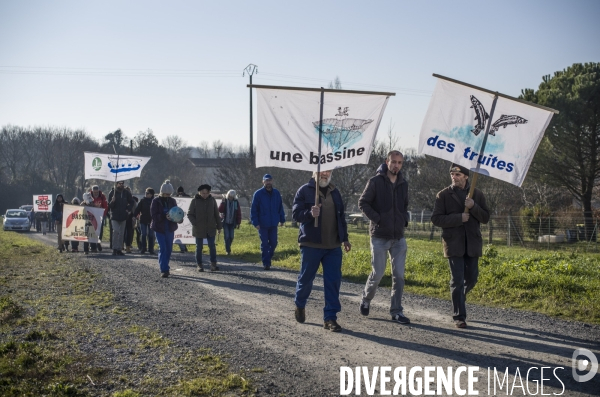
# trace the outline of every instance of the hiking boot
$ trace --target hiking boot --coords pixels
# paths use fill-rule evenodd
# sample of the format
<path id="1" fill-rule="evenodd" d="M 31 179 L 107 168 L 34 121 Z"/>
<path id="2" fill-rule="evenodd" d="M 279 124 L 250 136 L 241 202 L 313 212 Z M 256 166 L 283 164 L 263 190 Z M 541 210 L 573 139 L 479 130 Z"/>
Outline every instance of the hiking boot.
<path id="1" fill-rule="evenodd" d="M 266 270 L 270 270 L 271 266 L 264 266 L 263 269 Z"/>
<path id="2" fill-rule="evenodd" d="M 305 308 L 300 308 L 296 307 L 295 312 L 295 318 L 298 323 L 304 323 L 305 321 Z"/>
<path id="3" fill-rule="evenodd" d="M 140 254 L 145 254 L 146 253 L 146 249 L 142 248 L 140 251 Z"/>
<path id="4" fill-rule="evenodd" d="M 93 253 L 97 253 L 99 251 L 96 249 L 91 249 L 92 254 Z"/>
<path id="5" fill-rule="evenodd" d="M 117 255 L 120 256 L 125 256 L 125 254 L 121 251 L 123 250 L 117 250 Z"/>
<path id="6" fill-rule="evenodd" d="M 155 251 L 151 250 L 148 251 L 150 255 L 156 255 Z"/>
<path id="7" fill-rule="evenodd" d="M 64 249 L 61 247 L 58 248 L 58 249 L 60 253 L 62 253 Z"/>
<path id="8" fill-rule="evenodd" d="M 112 255 L 115 256 L 117 256 L 118 255 L 117 250 L 113 249 Z"/>
<path id="9" fill-rule="evenodd" d="M 370 303 L 363 300 L 360 305 L 360 312 L 363 316 L 367 316 L 369 315 L 370 307 Z"/>
<path id="10" fill-rule="evenodd" d="M 168 278 L 170 274 L 168 271 L 166 272 L 162 272 L 161 275 L 162 278 Z"/>
<path id="11" fill-rule="evenodd" d="M 335 321 L 337 320 L 326 320 L 324 323 L 324 329 L 329 330 L 333 332 L 340 332 L 342 331 L 342 327 Z"/>
<path id="12" fill-rule="evenodd" d="M 127 246 L 126 249 L 126 253 L 131 253 L 131 246 Z"/>
<path id="13" fill-rule="evenodd" d="M 467 327 L 467 323 L 463 320 L 454 320 L 455 327 L 458 328 L 465 328 Z"/>
<path id="14" fill-rule="evenodd" d="M 97 245 L 97 249 L 100 253 L 102 251 L 102 247 L 101 244 L 98 243 Z"/>
<path id="15" fill-rule="evenodd" d="M 199 272 L 204 272 L 204 269 L 202 264 L 200 263 L 201 264 L 197 264 L 197 268 Z"/>
<path id="16" fill-rule="evenodd" d="M 401 324 L 410 324 L 410 320 L 405 316 L 401 313 L 398 313 L 393 316 L 392 315 L 392 320 Z"/>
<path id="17" fill-rule="evenodd" d="M 219 269 L 219 267 L 218 267 L 216 262 L 211 262 L 211 265 L 210 270 L 213 271 L 218 271 Z"/>

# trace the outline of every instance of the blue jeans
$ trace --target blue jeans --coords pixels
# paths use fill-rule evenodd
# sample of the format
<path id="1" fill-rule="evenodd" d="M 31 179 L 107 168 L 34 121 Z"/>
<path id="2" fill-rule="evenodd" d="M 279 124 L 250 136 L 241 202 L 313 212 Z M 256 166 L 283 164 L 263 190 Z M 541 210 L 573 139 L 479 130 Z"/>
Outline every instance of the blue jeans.
<path id="1" fill-rule="evenodd" d="M 209 249 L 210 259 L 210 263 L 217 263 L 216 255 L 215 236 L 211 237 L 207 235 L 206 237 Z M 196 237 L 196 246 L 195 257 L 197 265 L 202 263 L 203 239 L 203 238 Z"/>
<path id="2" fill-rule="evenodd" d="M 478 278 L 478 257 L 470 257 L 466 254 L 461 257 L 448 257 L 451 274 L 450 289 L 453 308 L 453 320 L 466 320 L 467 317 L 465 304 L 466 300 L 466 294 L 476 285 Z"/>
<path id="3" fill-rule="evenodd" d="M 150 224 L 140 224 L 141 232 L 141 249 L 146 250 L 153 252 L 155 243 L 155 231 L 150 228 Z"/>
<path id="4" fill-rule="evenodd" d="M 324 296 L 325 300 L 324 313 L 323 317 L 324 321 L 337 319 L 337 313 L 341 311 L 341 304 L 339 298 L 339 294 L 341 282 L 342 251 L 340 247 L 332 249 L 321 249 L 301 246 L 301 268 L 296 287 L 295 300 L 295 305 L 299 308 L 304 308 L 312 289 L 314 279 L 320 264 L 322 264 L 323 270 Z"/>
<path id="5" fill-rule="evenodd" d="M 231 245 L 233 241 L 234 237 L 234 231 L 236 226 L 235 224 L 231 224 L 223 223 L 224 238 L 226 251 L 227 253 L 231 253 Z"/>
<path id="6" fill-rule="evenodd" d="M 171 255 L 174 238 L 174 232 L 161 233 L 155 232 L 156 238 L 159 245 L 159 253 L 158 257 L 159 265 L 161 273 L 166 272 L 170 270 L 169 264 Z"/>
<path id="7" fill-rule="evenodd" d="M 259 236 L 261 241 L 261 245 L 262 261 L 264 267 L 271 267 L 271 260 L 278 243 L 277 240 L 277 234 L 278 230 L 276 225 L 271 227 L 260 227 L 259 231 Z"/>
<path id="8" fill-rule="evenodd" d="M 407 252 L 407 244 L 405 238 L 397 239 L 388 239 L 371 237 L 372 271 L 369 276 L 363 292 L 363 300 L 370 303 L 374 297 L 378 286 L 385 272 L 387 261 L 387 256 L 389 255 L 391 262 L 392 283 L 390 313 L 393 316 L 399 313 L 403 314 L 402 300 L 403 290 L 405 283 L 404 275 L 405 273 L 405 264 Z"/>

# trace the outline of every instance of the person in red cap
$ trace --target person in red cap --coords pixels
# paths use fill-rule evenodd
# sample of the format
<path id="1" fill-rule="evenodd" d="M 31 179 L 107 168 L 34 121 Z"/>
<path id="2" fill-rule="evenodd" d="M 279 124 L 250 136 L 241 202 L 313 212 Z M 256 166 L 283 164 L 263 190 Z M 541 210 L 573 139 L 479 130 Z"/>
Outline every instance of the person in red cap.
<path id="1" fill-rule="evenodd" d="M 483 243 L 480 228 L 481 223 L 486 224 L 489 220 L 489 211 L 487 207 L 484 194 L 479 189 L 474 189 L 472 198 L 468 197 L 470 187 L 469 180 L 469 169 L 453 163 L 450 169 L 452 184 L 441 191 L 437 194 L 431 219 L 433 224 L 443 229 L 442 234 L 444 256 L 448 258 L 451 274 L 450 287 L 453 310 L 453 320 L 457 328 L 466 328 L 466 295 L 476 284 L 478 277 L 478 260 L 482 253 L 482 247 Z"/>

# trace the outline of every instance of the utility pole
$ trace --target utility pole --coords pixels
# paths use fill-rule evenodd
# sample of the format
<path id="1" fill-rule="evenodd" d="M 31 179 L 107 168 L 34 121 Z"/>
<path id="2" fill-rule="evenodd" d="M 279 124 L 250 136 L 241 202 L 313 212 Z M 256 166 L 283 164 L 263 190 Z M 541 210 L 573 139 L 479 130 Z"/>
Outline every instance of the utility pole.
<path id="1" fill-rule="evenodd" d="M 253 119 L 252 96 L 252 89 L 250 86 L 250 147 L 250 156 L 253 157 Z M 258 73 L 257 66 L 253 64 L 249 64 L 243 71 L 243 77 L 245 77 L 246 72 L 249 76 L 250 85 L 252 85 L 252 77 L 254 73 Z"/>

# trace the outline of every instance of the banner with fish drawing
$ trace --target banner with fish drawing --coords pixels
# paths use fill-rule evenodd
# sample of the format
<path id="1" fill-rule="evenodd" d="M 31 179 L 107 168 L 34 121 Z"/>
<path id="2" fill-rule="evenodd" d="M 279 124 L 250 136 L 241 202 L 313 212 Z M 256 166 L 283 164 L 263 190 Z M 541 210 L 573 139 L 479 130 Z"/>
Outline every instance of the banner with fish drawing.
<path id="1" fill-rule="evenodd" d="M 277 167 L 310 171 L 317 171 L 318 164 L 323 171 L 351 165 L 368 163 L 378 128 L 389 97 L 392 93 L 378 93 L 355 91 L 323 89 L 310 89 L 290 87 L 260 86 L 252 85 L 257 91 L 258 105 L 256 167 Z M 319 134 L 321 115 L 321 98 L 323 94 L 321 153 L 319 157 Z"/>
<path id="2" fill-rule="evenodd" d="M 70 205 L 65 204 L 63 207 L 62 236 L 62 240 L 69 240 L 96 243 L 100 241 L 99 237 L 104 213 L 104 209 L 95 207 Z"/>
<path id="3" fill-rule="evenodd" d="M 446 80 L 440 75 L 438 81 L 421 129 L 418 152 L 447 160 L 463 166 L 475 172 L 479 164 L 479 174 L 490 176 L 521 187 L 535 153 L 553 114 L 554 110 L 482 89 L 478 89 L 473 86 Z M 480 154 L 487 127 L 489 131 L 483 154 Z M 491 110 L 495 95 L 499 95 L 492 115 Z"/>
<path id="4" fill-rule="evenodd" d="M 96 179 L 112 181 L 119 180 L 126 180 L 141 176 L 142 169 L 148 162 L 152 158 L 127 155 L 104 154 L 89 152 L 84 152 L 85 164 L 85 179 Z"/>

